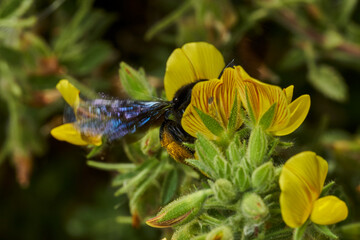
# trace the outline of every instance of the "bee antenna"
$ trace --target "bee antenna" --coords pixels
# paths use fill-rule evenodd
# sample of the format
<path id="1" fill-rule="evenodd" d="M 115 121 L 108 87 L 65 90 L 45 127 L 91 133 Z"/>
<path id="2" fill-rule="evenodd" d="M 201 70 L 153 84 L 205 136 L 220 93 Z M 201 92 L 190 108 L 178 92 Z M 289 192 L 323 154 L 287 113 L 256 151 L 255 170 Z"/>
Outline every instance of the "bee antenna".
<path id="1" fill-rule="evenodd" d="M 219 80 L 222 75 L 225 69 L 231 67 L 233 68 L 235 65 L 235 59 L 232 59 L 223 69 L 220 74 L 218 78 L 219 78 Z"/>

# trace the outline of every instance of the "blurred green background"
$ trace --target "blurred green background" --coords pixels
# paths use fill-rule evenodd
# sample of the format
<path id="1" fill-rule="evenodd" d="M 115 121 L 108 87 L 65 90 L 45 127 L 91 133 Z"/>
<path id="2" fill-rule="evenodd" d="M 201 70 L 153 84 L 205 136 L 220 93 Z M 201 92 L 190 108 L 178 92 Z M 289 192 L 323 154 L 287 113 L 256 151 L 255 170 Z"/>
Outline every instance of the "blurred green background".
<path id="1" fill-rule="evenodd" d="M 294 97 L 307 93 L 311 96 L 312 104 L 309 115 L 300 129 L 285 139 L 295 142 L 295 146 L 279 156 L 284 162 L 289 156 L 302 150 L 313 150 L 330 162 L 329 179 L 337 181 L 337 190 L 344 196 L 351 210 L 348 220 L 344 224 L 360 220 L 360 44 L 360 6 L 357 0 L 265 0 L 249 1 L 191 0 L 186 1 L 164 0 L 129 1 L 91 0 L 0 0 L 0 239 L 160 239 L 160 232 L 144 225 L 137 228 L 131 227 L 131 217 L 126 225 L 117 216 L 130 216 L 126 197 L 113 197 L 114 190 L 111 186 L 112 173 L 97 170 L 86 165 L 86 155 L 88 150 L 55 140 L 49 135 L 50 129 L 61 124 L 64 103 L 55 87 L 59 79 L 67 78 L 77 83 L 81 91 L 90 94 L 101 92 L 114 97 L 126 97 L 120 83 L 118 73 L 120 61 L 124 61 L 136 68 L 143 67 L 151 84 L 160 89 L 167 59 L 173 49 L 191 41 L 206 41 L 215 45 L 224 55 L 226 61 L 241 64 L 250 75 L 263 81 L 285 87 L 289 85 L 295 85 Z M 114 144 L 106 149 L 96 160 L 108 162 L 129 162 L 123 156 L 122 146 Z"/>

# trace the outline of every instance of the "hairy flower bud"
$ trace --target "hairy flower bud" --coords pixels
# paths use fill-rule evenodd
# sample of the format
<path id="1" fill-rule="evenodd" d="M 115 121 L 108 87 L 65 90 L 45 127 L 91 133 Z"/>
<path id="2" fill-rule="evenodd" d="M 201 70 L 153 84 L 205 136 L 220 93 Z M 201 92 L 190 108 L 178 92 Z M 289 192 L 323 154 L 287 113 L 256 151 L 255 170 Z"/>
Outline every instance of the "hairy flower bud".
<path id="1" fill-rule="evenodd" d="M 160 150 L 161 146 L 160 143 L 159 134 L 159 130 L 158 128 L 154 128 L 154 129 L 149 130 L 146 134 L 141 140 L 141 150 L 144 154 L 152 156 L 153 155 Z"/>
<path id="2" fill-rule="evenodd" d="M 158 213 L 156 217 L 148 220 L 146 222 L 149 226 L 157 228 L 165 228 L 187 223 L 196 217 L 202 206 L 207 197 L 211 195 L 214 192 L 210 189 L 205 189 L 207 190 L 202 190 L 182 197 L 172 202 L 166 206 Z"/>
<path id="3" fill-rule="evenodd" d="M 257 223 L 259 223 L 263 221 L 267 216 L 269 212 L 268 208 L 265 204 L 260 196 L 254 193 L 249 193 L 244 196 L 242 201 L 241 204 L 241 209 L 242 213 L 246 218 L 252 222 Z"/>
<path id="4" fill-rule="evenodd" d="M 232 240 L 234 239 L 233 234 L 231 230 L 228 226 L 221 226 L 214 229 L 206 236 L 206 240 Z"/>
<path id="5" fill-rule="evenodd" d="M 275 175 L 275 169 L 271 161 L 268 162 L 263 164 L 254 170 L 253 175 L 252 173 L 251 179 L 252 185 L 256 192 L 263 193 L 261 192 L 266 192 L 270 188 L 274 181 Z"/>
<path id="6" fill-rule="evenodd" d="M 236 193 L 233 184 L 229 181 L 225 179 L 219 179 L 213 184 L 212 188 L 214 191 L 215 196 L 218 200 L 220 202 L 228 203 L 235 199 L 236 195 Z"/>
<path id="7" fill-rule="evenodd" d="M 247 152 L 247 159 L 249 164 L 253 169 L 263 163 L 263 159 L 265 155 L 267 148 L 267 142 L 266 135 L 262 128 L 259 126 L 253 129 L 250 136 L 249 141 Z"/>

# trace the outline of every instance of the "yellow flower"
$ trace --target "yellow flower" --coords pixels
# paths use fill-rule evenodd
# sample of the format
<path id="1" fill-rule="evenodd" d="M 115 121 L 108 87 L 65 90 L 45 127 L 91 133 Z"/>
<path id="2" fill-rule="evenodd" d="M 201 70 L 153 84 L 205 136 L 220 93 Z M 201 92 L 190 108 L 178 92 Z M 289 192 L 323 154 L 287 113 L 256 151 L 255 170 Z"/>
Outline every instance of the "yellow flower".
<path id="1" fill-rule="evenodd" d="M 236 81 L 237 88 L 239 88 L 240 97 L 243 104 L 249 115 L 253 114 L 255 124 L 258 124 L 261 118 L 272 105 L 275 104 L 275 110 L 273 119 L 270 125 L 266 130 L 267 132 L 277 136 L 281 136 L 289 134 L 296 130 L 301 124 L 307 116 L 310 106 L 310 95 L 303 95 L 292 102 L 293 89 L 292 85 L 282 90 L 280 87 L 263 83 L 250 77 L 241 66 L 236 66 L 235 68 L 237 76 L 242 81 Z"/>
<path id="2" fill-rule="evenodd" d="M 182 48 L 175 49 L 172 53 L 167 61 L 165 77 L 164 78 L 164 86 L 167 99 L 172 100 L 175 94 L 181 87 L 198 80 L 218 78 L 225 65 L 223 57 L 219 51 L 212 45 L 205 42 L 194 42 L 185 44 Z"/>
<path id="3" fill-rule="evenodd" d="M 209 115 L 215 119 L 219 123 L 221 127 L 225 129 L 227 128 L 236 93 L 235 84 L 235 70 L 232 68 L 226 68 L 220 79 L 212 79 L 208 81 L 200 82 L 195 85 L 192 92 L 191 102 L 184 112 L 181 123 L 185 131 L 196 138 L 196 133 L 200 132 L 201 133 L 211 140 L 216 140 L 219 138 L 206 127 L 196 110 L 196 108 Z M 237 99 L 237 116 L 235 130 L 237 130 L 241 126 L 243 122 L 240 117 L 240 111 L 241 105 L 239 96 Z"/>
<path id="4" fill-rule="evenodd" d="M 86 136 L 81 133 L 78 129 L 74 123 L 66 123 L 51 130 L 51 135 L 55 138 L 59 140 L 68 142 L 75 145 L 90 145 L 90 144 L 98 146 L 102 144 L 101 136 Z M 70 84 L 68 80 L 60 80 L 56 87 L 62 95 L 64 99 L 73 109 L 74 113 L 76 112 L 81 100 L 79 95 L 80 91 L 71 84 Z"/>
<path id="5" fill-rule="evenodd" d="M 346 219 L 348 212 L 346 204 L 341 200 L 334 196 L 319 197 L 322 190 L 328 169 L 328 163 L 321 157 L 316 155 L 314 152 L 307 151 L 298 154 L 290 158 L 283 167 L 280 175 L 279 182 L 281 190 L 280 201 L 281 211 L 284 222 L 289 226 L 295 228 L 299 227 L 305 223 L 309 216 L 312 222 L 322 225 L 327 225 L 336 223 Z"/>

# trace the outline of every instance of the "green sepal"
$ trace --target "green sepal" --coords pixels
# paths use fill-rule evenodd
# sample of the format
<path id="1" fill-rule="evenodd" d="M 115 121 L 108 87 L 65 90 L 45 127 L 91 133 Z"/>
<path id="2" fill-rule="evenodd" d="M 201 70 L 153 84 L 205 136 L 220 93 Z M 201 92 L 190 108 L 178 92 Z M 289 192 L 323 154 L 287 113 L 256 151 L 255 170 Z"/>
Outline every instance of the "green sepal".
<path id="1" fill-rule="evenodd" d="M 209 130 L 211 132 L 215 135 L 218 136 L 222 136 L 223 132 L 224 132 L 224 128 L 219 124 L 219 122 L 214 119 L 214 118 L 207 114 L 203 112 L 199 109 L 195 107 L 194 107 L 199 116 L 204 124 Z"/>
<path id="2" fill-rule="evenodd" d="M 240 163 L 243 157 L 243 156 L 239 150 L 239 147 L 233 140 L 229 145 L 227 149 L 226 150 L 226 156 L 229 161 L 234 164 L 236 164 Z"/>
<path id="3" fill-rule="evenodd" d="M 216 174 L 214 177 L 218 179 L 219 178 L 230 178 L 231 174 L 231 169 L 228 163 L 225 158 L 221 155 L 217 155 L 213 160 L 215 165 L 214 171 L 215 169 Z"/>
<path id="4" fill-rule="evenodd" d="M 323 225 L 314 224 L 314 229 L 330 238 L 331 239 L 338 239 L 338 236 L 333 233 L 328 227 L 329 226 Z"/>
<path id="5" fill-rule="evenodd" d="M 293 237 L 293 240 L 302 240 L 307 228 L 308 222 L 310 221 L 306 221 L 303 225 L 298 228 L 295 229 Z"/>
<path id="6" fill-rule="evenodd" d="M 264 130 L 268 129 L 271 125 L 273 121 L 275 113 L 276 105 L 278 103 L 274 103 L 263 115 L 260 120 L 259 123 L 260 126 L 263 127 Z"/>
<path id="7" fill-rule="evenodd" d="M 206 138 L 202 134 L 198 133 L 197 136 L 197 140 L 195 144 L 195 149 L 200 161 L 201 161 L 211 169 L 214 173 L 218 171 L 218 170 L 215 165 L 214 160 L 216 156 L 220 156 L 223 157 L 223 155 L 219 147 L 218 147 L 211 141 Z"/>
<path id="8" fill-rule="evenodd" d="M 230 116 L 228 122 L 227 130 L 230 132 L 235 132 L 237 130 L 236 127 L 237 123 L 239 120 L 238 112 L 237 95 L 236 90 L 235 93 L 235 97 L 231 111 Z"/>
<path id="9" fill-rule="evenodd" d="M 331 188 L 335 183 L 335 181 L 332 181 L 330 182 L 324 186 L 320 195 L 320 197 L 322 197 L 328 195 Z"/>
<path id="10" fill-rule="evenodd" d="M 91 151 L 86 155 L 86 158 L 89 159 L 94 157 L 98 155 L 103 151 L 106 146 L 106 144 L 102 144 L 99 146 L 92 147 Z"/>
<path id="11" fill-rule="evenodd" d="M 204 175 L 210 178 L 213 178 L 215 176 L 215 172 L 208 166 L 199 158 L 200 159 L 185 159 L 185 162 L 189 165 L 196 169 Z"/>
<path id="12" fill-rule="evenodd" d="M 138 71 L 131 67 L 127 64 L 125 62 L 121 62 L 120 65 L 119 74 L 121 83 L 124 89 L 129 96 L 134 99 L 143 100 L 150 100 L 154 97 L 156 97 L 154 89 L 151 87 L 146 78 L 145 72 L 141 67 Z"/>
<path id="13" fill-rule="evenodd" d="M 240 192 L 245 192 L 250 186 L 250 177 L 243 167 L 241 166 L 237 166 L 239 167 L 233 168 L 234 173 L 232 174 L 233 178 L 234 176 L 233 181 L 237 188 Z"/>

